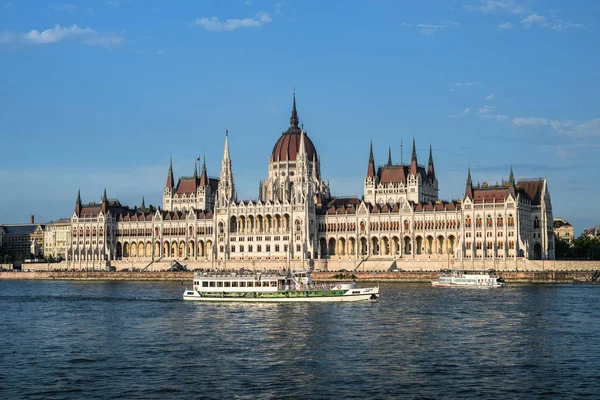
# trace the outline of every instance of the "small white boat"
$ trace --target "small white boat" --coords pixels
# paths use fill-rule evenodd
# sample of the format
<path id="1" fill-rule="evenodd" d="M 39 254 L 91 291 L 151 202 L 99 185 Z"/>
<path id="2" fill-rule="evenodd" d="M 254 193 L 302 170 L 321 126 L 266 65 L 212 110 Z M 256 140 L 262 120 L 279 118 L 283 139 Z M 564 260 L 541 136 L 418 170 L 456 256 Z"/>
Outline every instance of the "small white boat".
<path id="1" fill-rule="evenodd" d="M 313 284 L 309 271 L 286 271 L 282 274 L 271 273 L 273 274 L 261 273 L 241 275 L 233 273 L 228 275 L 222 274 L 195 274 L 192 289 L 186 289 L 183 294 L 183 300 L 222 302 L 338 302 L 377 301 L 379 297 L 379 287 L 357 288 L 354 282 L 348 283 L 333 283 Z"/>
<path id="2" fill-rule="evenodd" d="M 442 273 L 438 280 L 431 281 L 433 287 L 462 287 L 485 288 L 500 288 L 505 286 L 504 281 L 494 273 L 465 273 L 452 271 L 452 272 L 446 274 Z"/>

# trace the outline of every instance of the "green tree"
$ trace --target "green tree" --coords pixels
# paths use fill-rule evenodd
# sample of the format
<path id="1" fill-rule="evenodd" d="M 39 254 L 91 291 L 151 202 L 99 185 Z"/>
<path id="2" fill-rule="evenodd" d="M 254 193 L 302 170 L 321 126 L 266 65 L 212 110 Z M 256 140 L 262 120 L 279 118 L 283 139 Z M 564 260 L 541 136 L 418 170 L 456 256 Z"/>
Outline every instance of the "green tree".
<path id="1" fill-rule="evenodd" d="M 556 259 L 566 259 L 573 258 L 574 254 L 572 246 L 565 240 L 559 237 L 555 237 L 555 251 Z"/>
<path id="2" fill-rule="evenodd" d="M 573 242 L 573 254 L 575 258 L 583 259 L 596 260 L 600 260 L 600 240 L 596 238 L 591 238 L 582 234 L 580 237 L 576 238 Z"/>

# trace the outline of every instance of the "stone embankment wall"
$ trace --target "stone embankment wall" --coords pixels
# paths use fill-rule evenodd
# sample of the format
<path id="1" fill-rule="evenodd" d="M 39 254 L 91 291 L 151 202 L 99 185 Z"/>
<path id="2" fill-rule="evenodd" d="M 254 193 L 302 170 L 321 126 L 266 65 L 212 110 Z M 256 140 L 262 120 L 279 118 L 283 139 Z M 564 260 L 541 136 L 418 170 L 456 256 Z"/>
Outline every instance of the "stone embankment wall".
<path id="1" fill-rule="evenodd" d="M 91 271 L 46 271 L 24 272 L 0 272 L 0 280 L 73 280 L 96 281 L 175 281 L 187 283 L 193 280 L 193 272 L 113 272 Z M 313 280 L 318 281 L 331 281 L 352 280 L 374 282 L 428 282 L 439 277 L 439 272 L 427 272 L 414 271 L 410 272 L 364 272 L 348 273 L 320 272 L 313 274 Z M 572 282 L 576 280 L 590 280 L 594 272 L 550 271 L 539 272 L 535 271 L 511 271 L 499 273 L 507 282 L 538 283 L 551 283 Z"/>

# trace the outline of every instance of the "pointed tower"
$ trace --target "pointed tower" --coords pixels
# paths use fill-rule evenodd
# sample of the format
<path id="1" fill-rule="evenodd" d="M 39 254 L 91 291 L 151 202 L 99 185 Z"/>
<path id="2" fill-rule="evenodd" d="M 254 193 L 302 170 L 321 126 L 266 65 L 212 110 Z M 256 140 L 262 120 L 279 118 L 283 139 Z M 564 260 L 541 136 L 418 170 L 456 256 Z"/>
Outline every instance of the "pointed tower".
<path id="1" fill-rule="evenodd" d="M 428 169 L 428 176 L 431 182 L 435 181 L 435 174 L 433 158 L 432 153 L 432 147 L 430 143 Z"/>
<path id="2" fill-rule="evenodd" d="M 196 179 L 198 179 L 198 175 L 197 164 L 198 159 L 196 159 L 194 165 L 195 163 L 194 168 L 194 172 L 193 177 Z"/>
<path id="3" fill-rule="evenodd" d="M 204 156 L 203 161 L 202 169 L 201 170 L 200 181 L 199 185 L 202 187 L 206 187 L 208 185 L 208 181 L 206 165 L 206 156 Z"/>
<path id="4" fill-rule="evenodd" d="M 293 100 L 293 106 L 292 113 L 290 119 L 290 126 L 294 128 L 298 128 L 299 122 L 299 118 L 297 113 L 296 104 L 295 91 L 294 89 Z"/>
<path id="5" fill-rule="evenodd" d="M 232 166 L 230 157 L 228 135 L 228 130 L 226 130 L 226 133 L 224 149 L 224 153 L 222 161 L 222 165 L 218 189 L 219 205 L 222 206 L 227 206 L 229 202 L 234 200 L 235 192 L 234 181 L 233 177 Z"/>
<path id="6" fill-rule="evenodd" d="M 172 162 L 172 155 L 170 158 L 170 163 L 167 180 L 166 187 L 168 189 L 172 192 L 174 187 L 174 180 Z"/>
<path id="7" fill-rule="evenodd" d="M 78 191 L 75 208 L 75 214 L 79 217 L 81 213 L 82 209 L 82 204 L 80 194 L 80 189 L 78 189 Z"/>
<path id="8" fill-rule="evenodd" d="M 101 203 L 101 210 L 105 215 L 108 209 L 108 203 L 106 191 L 106 188 L 104 188 L 104 191 Z"/>
<path id="9" fill-rule="evenodd" d="M 409 174 L 412 175 L 416 176 L 418 172 L 418 167 L 417 156 L 415 139 L 413 136 L 412 154 L 411 158 L 411 162 L 409 170 Z"/>
<path id="10" fill-rule="evenodd" d="M 509 193 L 514 197 L 512 198 L 516 198 L 516 184 L 514 176 L 512 164 L 510 166 L 509 183 L 508 187 Z"/>
<path id="11" fill-rule="evenodd" d="M 374 157 L 373 152 L 372 141 L 371 139 L 370 147 L 369 160 L 368 165 L 367 178 L 372 178 L 372 180 L 374 183 L 376 174 L 375 169 Z"/>
<path id="12" fill-rule="evenodd" d="M 144 196 L 142 197 L 141 208 L 143 209 L 147 208 L 145 206 L 145 201 Z"/>
<path id="13" fill-rule="evenodd" d="M 387 166 L 392 166 L 392 161 L 391 146 L 389 146 L 388 151 L 388 157 Z"/>
<path id="14" fill-rule="evenodd" d="M 467 197 L 471 199 L 473 199 L 473 187 L 472 183 L 470 167 L 468 169 L 468 175 L 466 184 L 465 197 Z"/>

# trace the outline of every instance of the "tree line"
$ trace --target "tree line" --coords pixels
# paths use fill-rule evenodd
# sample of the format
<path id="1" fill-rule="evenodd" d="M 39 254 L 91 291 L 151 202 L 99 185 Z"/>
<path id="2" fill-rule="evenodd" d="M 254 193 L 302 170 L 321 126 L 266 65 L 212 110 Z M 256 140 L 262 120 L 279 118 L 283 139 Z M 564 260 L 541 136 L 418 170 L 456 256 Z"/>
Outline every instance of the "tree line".
<path id="1" fill-rule="evenodd" d="M 571 245 L 564 239 L 557 237 L 555 239 L 555 253 L 556 259 L 577 259 L 596 260 L 600 260 L 600 239 L 586 236 L 582 234 L 579 238 L 574 239 Z"/>

